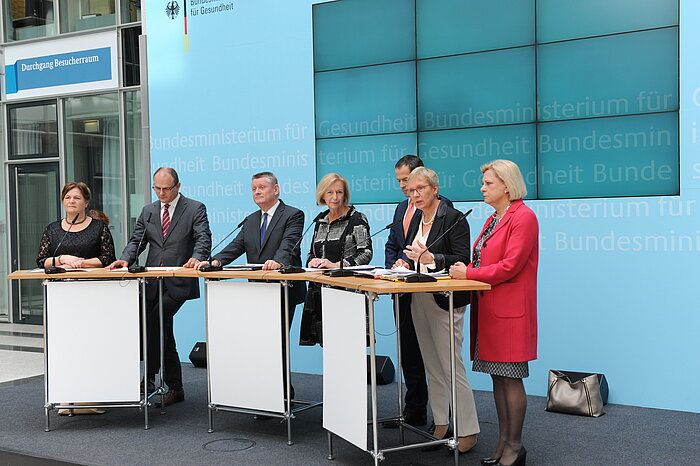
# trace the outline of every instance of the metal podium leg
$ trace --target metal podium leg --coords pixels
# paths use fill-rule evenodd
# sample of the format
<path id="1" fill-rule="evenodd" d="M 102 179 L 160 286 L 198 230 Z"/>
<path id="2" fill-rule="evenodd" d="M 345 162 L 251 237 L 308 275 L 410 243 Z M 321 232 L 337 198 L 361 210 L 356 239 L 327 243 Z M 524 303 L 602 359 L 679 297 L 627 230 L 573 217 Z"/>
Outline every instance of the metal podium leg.
<path id="1" fill-rule="evenodd" d="M 327 431 L 328 437 L 328 454 L 327 459 L 330 460 L 334 460 L 333 449 L 332 435 L 334 435 L 329 431 Z"/>
<path id="2" fill-rule="evenodd" d="M 283 334 L 285 349 L 285 363 L 286 385 L 286 411 L 285 415 L 287 424 L 288 445 L 293 445 L 291 433 L 292 406 L 291 385 L 290 349 L 289 332 L 290 334 L 289 309 L 289 291 L 290 281 L 282 281 L 281 284 L 284 289 L 284 329 Z"/>
<path id="3" fill-rule="evenodd" d="M 150 393 L 148 391 L 148 341 L 147 318 L 148 308 L 147 310 L 146 289 L 146 278 L 140 278 L 138 279 L 141 289 L 141 314 L 142 346 L 142 353 L 144 366 L 143 387 L 143 398 L 141 401 L 144 412 L 144 430 L 149 430 L 149 425 L 148 410 Z"/>
<path id="4" fill-rule="evenodd" d="M 214 405 L 212 404 L 211 389 L 211 367 L 209 359 L 210 351 L 208 347 L 205 353 L 207 365 L 207 390 L 208 422 L 209 424 L 208 429 L 208 433 L 213 433 L 213 417 Z M 208 295 L 209 279 L 205 279 L 205 331 L 207 346 L 209 342 L 209 335 L 208 331 L 209 327 L 208 323 L 209 317 L 209 302 Z"/>
<path id="5" fill-rule="evenodd" d="M 403 422 L 403 407 L 402 384 L 402 361 L 401 340 L 400 335 L 401 335 L 399 294 L 397 292 L 394 296 L 394 307 L 396 328 L 397 348 L 397 381 L 398 403 L 399 431 L 401 444 L 405 446 L 405 440 Z"/>
<path id="6" fill-rule="evenodd" d="M 448 291 L 449 307 L 449 317 L 450 323 L 449 327 L 450 331 L 450 358 L 451 380 L 452 409 L 453 437 L 451 441 L 454 450 L 454 462 L 455 466 L 458 466 L 459 462 L 458 435 L 457 406 L 456 375 L 455 339 L 454 326 L 454 312 L 453 291 Z"/>
<path id="7" fill-rule="evenodd" d="M 45 409 L 45 432 L 49 432 L 50 428 L 49 411 L 50 405 L 48 401 L 48 360 L 47 329 L 47 287 L 48 281 L 43 279 L 42 283 L 43 287 L 43 307 L 44 311 L 43 315 L 44 333 L 43 337 L 44 349 L 44 374 L 45 396 L 44 411 Z"/>
<path id="8" fill-rule="evenodd" d="M 163 330 L 164 326 L 163 309 L 163 277 L 158 277 L 159 289 L 159 315 L 160 337 L 160 365 L 159 374 L 160 384 L 159 388 L 160 400 L 160 415 L 165 414 L 164 397 L 165 393 L 163 376 L 164 368 L 164 339 Z"/>
<path id="9" fill-rule="evenodd" d="M 374 300 L 376 295 L 372 293 L 366 293 L 366 297 L 368 304 L 369 328 L 370 358 L 371 401 L 372 409 L 373 446 L 372 453 L 374 460 L 375 466 L 379 464 L 380 457 L 378 439 L 378 419 L 377 396 L 376 363 L 375 343 L 374 338 L 375 331 L 374 326 Z"/>

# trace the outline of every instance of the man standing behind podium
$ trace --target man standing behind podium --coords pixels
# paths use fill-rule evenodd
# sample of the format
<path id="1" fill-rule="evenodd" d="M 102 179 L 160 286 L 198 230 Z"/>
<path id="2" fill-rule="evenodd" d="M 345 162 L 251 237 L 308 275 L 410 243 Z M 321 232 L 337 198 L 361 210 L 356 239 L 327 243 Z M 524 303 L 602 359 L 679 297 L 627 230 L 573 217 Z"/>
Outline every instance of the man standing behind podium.
<path id="1" fill-rule="evenodd" d="M 301 210 L 285 204 L 279 197 L 280 189 L 276 176 L 270 172 L 261 172 L 252 176 L 252 191 L 253 201 L 260 208 L 244 219 L 242 228 L 234 240 L 212 259 L 212 265 L 226 265 L 245 253 L 247 262 L 253 264 L 263 264 L 263 270 L 275 270 L 287 265 L 301 266 L 300 242 L 304 221 L 304 214 Z M 303 303 L 306 293 L 306 281 L 292 281 L 289 293 L 289 321 L 292 321 L 296 305 Z M 206 261 L 198 263 L 197 269 L 209 263 Z M 291 392 L 294 399 L 294 387 Z M 284 311 L 284 302 L 281 307 Z"/>
<path id="2" fill-rule="evenodd" d="M 123 267 L 135 263 L 138 256 L 148 245 L 149 249 L 146 266 L 174 266 L 195 267 L 200 261 L 208 259 L 211 248 L 211 235 L 205 205 L 179 194 L 180 183 L 177 172 L 173 168 L 162 167 L 155 171 L 153 188 L 159 200 L 144 207 L 138 219 L 133 233 L 120 258 L 110 267 Z M 164 398 L 165 406 L 184 400 L 181 369 L 173 329 L 173 318 L 186 300 L 199 298 L 199 286 L 197 278 L 164 278 L 163 283 L 163 319 L 164 359 L 163 378 L 169 389 Z M 147 286 L 148 332 L 148 374 L 150 387 L 160 366 L 159 317 L 159 297 L 157 283 Z"/>

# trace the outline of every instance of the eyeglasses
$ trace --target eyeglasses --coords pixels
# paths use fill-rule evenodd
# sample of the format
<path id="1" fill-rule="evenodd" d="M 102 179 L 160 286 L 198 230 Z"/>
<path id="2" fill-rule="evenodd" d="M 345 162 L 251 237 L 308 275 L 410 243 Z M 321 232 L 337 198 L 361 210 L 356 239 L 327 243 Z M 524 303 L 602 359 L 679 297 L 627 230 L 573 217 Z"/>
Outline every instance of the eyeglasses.
<path id="1" fill-rule="evenodd" d="M 416 194 L 417 193 L 422 194 L 425 189 L 431 187 L 428 185 L 422 185 L 424 186 L 419 186 L 414 189 L 409 189 L 406 191 L 409 196 L 412 196 Z"/>
<path id="2" fill-rule="evenodd" d="M 177 185 L 177 184 L 170 187 L 158 187 L 154 185 L 152 185 L 152 189 L 157 192 L 169 192 L 173 190 Z"/>

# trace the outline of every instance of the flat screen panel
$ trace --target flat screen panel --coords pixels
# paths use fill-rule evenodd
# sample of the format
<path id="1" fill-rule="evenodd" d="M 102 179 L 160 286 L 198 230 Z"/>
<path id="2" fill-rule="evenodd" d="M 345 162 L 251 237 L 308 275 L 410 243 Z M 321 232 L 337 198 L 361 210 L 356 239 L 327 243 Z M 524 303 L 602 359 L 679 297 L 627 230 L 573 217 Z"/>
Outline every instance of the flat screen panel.
<path id="1" fill-rule="evenodd" d="M 316 143 L 317 171 L 317 181 L 329 173 L 340 173 L 348 180 L 352 203 L 385 203 L 400 202 L 404 197 L 395 179 L 394 164 L 403 156 L 409 154 L 416 154 L 416 133 L 395 134 L 327 139 L 319 139 Z"/>
<path id="2" fill-rule="evenodd" d="M 276 283 L 257 283 L 224 281 L 218 282 L 207 281 L 207 332 L 208 372 L 212 403 L 228 406 L 279 412 L 284 412 L 280 284 Z"/>
<path id="3" fill-rule="evenodd" d="M 434 57 L 439 56 L 533 44 L 535 39 L 534 32 L 534 2 L 521 0 L 469 0 L 416 0 L 416 30 L 418 58 Z"/>
<path id="4" fill-rule="evenodd" d="M 538 92 L 540 120 L 555 120 L 678 110 L 678 30 L 673 28 L 544 45 L 538 47 Z"/>
<path id="5" fill-rule="evenodd" d="M 314 61 L 315 70 L 326 70 L 405 60 L 415 59 L 414 0 L 348 0 L 313 5 Z"/>
<path id="6" fill-rule="evenodd" d="M 539 198 L 563 198 L 662 195 L 677 195 L 679 191 L 679 168 L 678 117 L 676 113 L 667 113 L 547 123 L 540 124 L 538 129 L 539 161 Z"/>
<path id="7" fill-rule="evenodd" d="M 323 428 L 335 434 L 362 449 L 367 450 L 367 351 L 365 295 L 323 287 L 322 294 L 323 317 L 322 321 L 324 341 L 323 356 Z"/>
<path id="8" fill-rule="evenodd" d="M 139 284 L 134 280 L 118 281 L 96 281 L 48 282 L 47 288 L 46 336 L 48 363 L 48 402 L 53 403 L 96 402 L 137 402 L 140 398 L 140 327 Z"/>
<path id="9" fill-rule="evenodd" d="M 418 76 L 419 130 L 429 130 L 533 122 L 535 117 L 535 94 L 534 49 L 530 47 L 418 61 Z"/>
<path id="10" fill-rule="evenodd" d="M 678 25 L 678 0 L 597 0 L 575 1 L 549 0 L 537 0 L 537 36 L 539 42 L 545 42 L 630 31 L 674 25 Z"/>
<path id="11" fill-rule="evenodd" d="M 409 62 L 344 70 L 315 73 L 316 137 L 320 138 L 416 131 L 415 62 Z"/>
<path id="12" fill-rule="evenodd" d="M 495 159 L 508 159 L 517 163 L 526 181 L 528 192 L 528 198 L 536 197 L 536 147 L 535 124 L 453 130 L 422 132 L 418 136 L 420 156 L 428 167 L 436 171 L 439 177 L 440 193 L 453 201 L 478 201 L 483 199 L 480 189 L 482 176 L 480 166 Z"/>

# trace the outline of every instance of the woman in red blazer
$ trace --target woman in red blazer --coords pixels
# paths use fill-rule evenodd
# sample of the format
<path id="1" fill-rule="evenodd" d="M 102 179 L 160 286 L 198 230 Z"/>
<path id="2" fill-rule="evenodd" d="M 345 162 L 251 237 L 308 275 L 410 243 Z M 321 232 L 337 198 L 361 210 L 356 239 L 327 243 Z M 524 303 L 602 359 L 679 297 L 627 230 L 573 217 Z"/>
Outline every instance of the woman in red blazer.
<path id="1" fill-rule="evenodd" d="M 499 421 L 499 441 L 492 457 L 482 459 L 482 464 L 515 465 L 525 464 L 526 452 L 522 445 L 522 433 L 527 401 L 522 379 L 529 375 L 528 361 L 537 359 L 537 305 L 538 223 L 534 212 L 523 203 L 522 199 L 526 194 L 526 187 L 519 169 L 515 163 L 507 160 L 497 160 L 480 167 L 484 177 L 481 189 L 485 202 L 496 210 L 488 219 L 474 245 L 472 262 L 468 266 L 458 262 L 450 268 L 451 278 L 472 279 L 491 284 L 491 290 L 477 293 L 471 308 L 471 357 L 473 361 L 473 370 L 488 373 L 492 376 L 494 397 Z"/>

